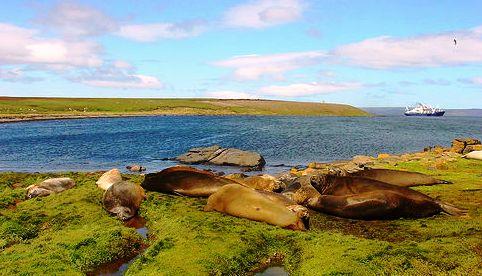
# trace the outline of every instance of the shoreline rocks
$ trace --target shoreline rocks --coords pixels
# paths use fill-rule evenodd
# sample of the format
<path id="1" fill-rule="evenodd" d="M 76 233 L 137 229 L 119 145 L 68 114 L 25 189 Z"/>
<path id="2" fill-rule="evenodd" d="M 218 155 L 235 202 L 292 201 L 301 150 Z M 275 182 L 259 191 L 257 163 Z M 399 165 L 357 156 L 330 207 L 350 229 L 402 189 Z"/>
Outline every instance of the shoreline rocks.
<path id="1" fill-rule="evenodd" d="M 250 151 L 246 151 L 234 148 L 223 148 L 218 145 L 215 145 L 207 147 L 192 148 L 186 153 L 176 157 L 174 160 L 184 164 L 207 164 L 223 166 L 237 166 L 245 168 L 245 171 L 262 170 L 262 169 L 266 163 L 265 159 L 258 153 Z"/>

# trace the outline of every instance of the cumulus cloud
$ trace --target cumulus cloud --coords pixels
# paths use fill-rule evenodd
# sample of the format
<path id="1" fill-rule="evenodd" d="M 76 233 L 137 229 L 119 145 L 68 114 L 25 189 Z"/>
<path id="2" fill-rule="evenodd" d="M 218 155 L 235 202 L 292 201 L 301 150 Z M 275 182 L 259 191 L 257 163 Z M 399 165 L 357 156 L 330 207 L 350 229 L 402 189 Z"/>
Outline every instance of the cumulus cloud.
<path id="1" fill-rule="evenodd" d="M 288 97 L 296 97 L 331 93 L 344 91 L 357 90 L 363 86 L 359 83 L 352 82 L 346 83 L 332 83 L 334 82 L 326 83 L 314 82 L 312 83 L 299 83 L 281 86 L 277 85 L 268 86 L 260 88 L 259 91 L 261 94 L 277 96 Z"/>
<path id="2" fill-rule="evenodd" d="M 337 59 L 346 64 L 376 69 L 383 69 L 405 67 L 431 67 L 461 65 L 480 63 L 482 62 L 482 26 L 472 29 L 460 32 L 457 36 L 457 46 L 453 41 L 454 38 L 452 34 L 445 33 L 432 35 L 424 35 L 408 38 L 397 38 L 385 36 L 367 39 L 359 42 L 342 46 L 335 49 L 331 54 Z"/>
<path id="3" fill-rule="evenodd" d="M 63 1 L 54 6 L 45 13 L 42 14 L 34 21 L 40 24 L 48 27 L 68 37 L 93 36 L 101 35 L 115 31 L 118 27 L 117 21 L 101 11 L 93 7 L 81 4 L 71 1 Z"/>
<path id="4" fill-rule="evenodd" d="M 102 65 L 102 60 L 99 56 L 101 48 L 97 43 L 89 41 L 69 41 L 53 38 L 47 38 L 39 37 L 37 30 L 23 28 L 13 25 L 4 23 L 0 23 L 0 53 L 0 64 L 23 64 L 43 66 L 59 69 L 63 69 L 69 67 L 93 67 Z"/>
<path id="5" fill-rule="evenodd" d="M 264 76 L 268 76 L 277 79 L 282 79 L 285 72 L 312 65 L 319 63 L 327 55 L 323 52 L 319 51 L 311 51 L 307 52 L 297 52 L 280 54 L 266 55 L 252 55 L 238 56 L 225 60 L 214 62 L 214 65 L 227 68 L 234 70 L 233 75 L 234 79 L 242 81 L 245 80 L 256 80 Z"/>
<path id="6" fill-rule="evenodd" d="M 118 35 L 125 38 L 141 42 L 150 42 L 163 39 L 181 39 L 196 36 L 205 31 L 206 25 L 204 21 L 196 20 L 194 21 L 188 21 L 180 23 L 166 23 L 144 24 L 137 24 L 121 26 Z"/>
<path id="7" fill-rule="evenodd" d="M 255 95 L 244 92 L 235 91 L 231 90 L 224 90 L 220 91 L 213 91 L 205 93 L 205 96 L 210 98 L 225 99 L 255 99 L 260 97 L 255 96 Z"/>
<path id="8" fill-rule="evenodd" d="M 295 21 L 301 18 L 305 6 L 301 0 L 258 0 L 256 1 L 250 1 L 230 8 L 224 15 L 224 23 L 229 26 L 235 27 L 258 28 L 264 28 L 276 25 L 283 24 Z"/>

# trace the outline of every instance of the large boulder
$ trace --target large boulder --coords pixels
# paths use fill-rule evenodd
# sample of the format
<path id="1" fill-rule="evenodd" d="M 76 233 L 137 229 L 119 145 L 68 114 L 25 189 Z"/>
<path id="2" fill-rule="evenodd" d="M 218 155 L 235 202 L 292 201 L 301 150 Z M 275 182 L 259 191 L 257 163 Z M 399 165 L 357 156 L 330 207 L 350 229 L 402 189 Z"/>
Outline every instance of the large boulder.
<path id="1" fill-rule="evenodd" d="M 96 183 L 98 187 L 104 190 L 108 190 L 110 186 L 114 184 L 123 180 L 120 171 L 117 169 L 111 169 L 103 174 L 98 180 Z"/>
<path id="2" fill-rule="evenodd" d="M 186 153 L 174 158 L 179 162 L 187 164 L 211 164 L 225 166 L 237 166 L 250 168 L 261 169 L 266 163 L 264 158 L 259 153 L 232 148 L 222 148 L 217 145 L 208 147 L 191 149 Z"/>

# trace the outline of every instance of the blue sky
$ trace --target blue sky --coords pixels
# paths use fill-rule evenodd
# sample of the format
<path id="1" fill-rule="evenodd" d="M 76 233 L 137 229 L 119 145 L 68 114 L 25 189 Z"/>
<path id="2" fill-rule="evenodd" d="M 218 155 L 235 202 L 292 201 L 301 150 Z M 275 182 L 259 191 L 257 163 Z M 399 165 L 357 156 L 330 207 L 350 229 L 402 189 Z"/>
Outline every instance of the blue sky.
<path id="1" fill-rule="evenodd" d="M 481 108 L 482 94 L 482 1 L 337 1 L 291 0 L 214 1 L 12 1 L 2 1 L 0 19 L 0 96 L 113 97 L 157 97 L 259 98 L 346 103 L 358 106 L 406 106 L 420 101 L 448 108 Z"/>

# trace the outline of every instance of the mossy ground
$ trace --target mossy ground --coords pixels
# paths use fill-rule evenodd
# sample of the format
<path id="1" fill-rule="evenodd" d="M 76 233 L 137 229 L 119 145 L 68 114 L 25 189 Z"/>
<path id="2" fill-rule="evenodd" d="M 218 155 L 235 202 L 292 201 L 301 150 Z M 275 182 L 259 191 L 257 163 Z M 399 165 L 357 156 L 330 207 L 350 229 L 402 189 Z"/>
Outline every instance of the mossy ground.
<path id="1" fill-rule="evenodd" d="M 0 174 L 1 198 L 0 225 L 0 274 L 22 273 L 27 274 L 53 273 L 62 274 L 86 273 L 101 265 L 137 251 L 144 242 L 150 245 L 130 266 L 125 274 L 140 275 L 245 274 L 275 255 L 283 257 L 282 263 L 292 275 L 383 274 L 435 274 L 476 275 L 482 273 L 482 220 L 481 191 L 474 190 L 482 187 L 482 161 L 457 159 L 444 170 L 432 170 L 428 165 L 418 161 L 398 163 L 396 167 L 389 164 L 385 166 L 427 173 L 454 182 L 454 184 L 414 188 L 438 199 L 469 209 L 469 217 L 451 217 L 443 214 L 423 219 L 404 219 L 388 221 L 357 221 L 338 218 L 316 213 L 312 213 L 312 230 L 305 232 L 296 232 L 261 223 L 228 216 L 214 212 L 202 212 L 206 200 L 147 192 L 148 197 L 141 207 L 140 214 L 146 219 L 150 238 L 146 242 L 132 229 L 128 228 L 104 211 L 101 204 L 102 193 L 94 186 L 99 174 L 71 173 L 63 175 L 72 177 L 78 184 L 76 188 L 53 196 L 24 201 L 25 192 L 22 188 L 51 176 L 50 174 L 32 174 L 6 173 Z M 141 177 L 133 176 L 131 181 L 139 183 Z"/>

